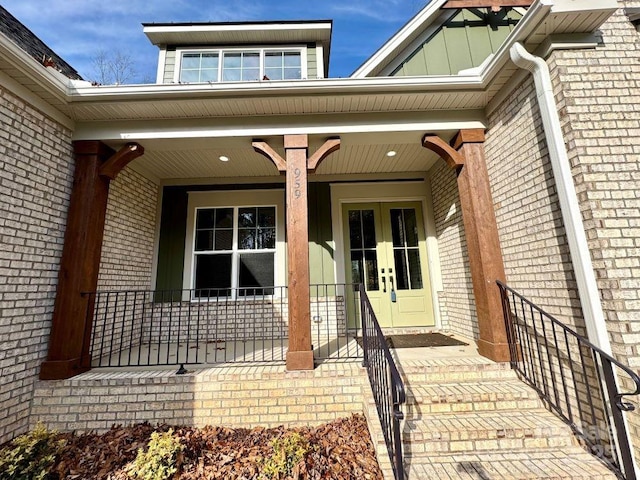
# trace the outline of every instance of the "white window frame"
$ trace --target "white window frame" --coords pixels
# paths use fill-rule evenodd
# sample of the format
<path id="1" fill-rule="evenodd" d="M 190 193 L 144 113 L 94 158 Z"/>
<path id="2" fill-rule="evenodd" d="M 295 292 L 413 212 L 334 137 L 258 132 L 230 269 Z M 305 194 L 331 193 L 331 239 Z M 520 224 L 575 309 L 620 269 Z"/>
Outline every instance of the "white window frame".
<path id="1" fill-rule="evenodd" d="M 198 210 L 212 208 L 234 208 L 233 243 L 233 250 L 216 251 L 210 252 L 215 254 L 232 253 L 232 274 L 231 282 L 232 296 L 224 299 L 237 300 L 248 300 L 255 297 L 249 296 L 237 296 L 239 256 L 243 253 L 261 252 L 274 253 L 274 287 L 286 286 L 286 266 L 285 262 L 286 254 L 284 214 L 284 190 L 244 190 L 242 191 L 220 191 L 188 192 L 188 206 L 183 277 L 183 289 L 193 292 L 195 285 L 195 257 L 199 254 L 204 254 L 208 252 L 196 252 L 195 247 L 196 218 Z M 250 208 L 253 207 L 275 207 L 276 225 L 276 249 L 244 250 L 238 249 L 238 217 L 237 213 L 240 208 Z M 197 298 L 193 295 L 187 299 L 195 302 L 202 301 L 210 301 L 209 297 Z M 278 297 L 282 292 L 275 287 L 273 296 Z"/>
<path id="2" fill-rule="evenodd" d="M 293 52 L 300 53 L 301 65 L 301 79 L 307 79 L 308 74 L 307 65 L 307 45 L 286 45 L 288 46 L 260 47 L 258 46 L 254 47 L 250 46 L 226 48 L 180 48 L 176 49 L 176 59 L 174 71 L 174 83 L 181 83 L 180 76 L 182 65 L 182 61 L 184 53 L 218 53 L 218 80 L 214 83 L 228 83 L 251 82 L 242 80 L 236 81 L 223 81 L 223 57 L 224 53 L 235 52 L 254 52 L 260 54 L 260 72 L 258 81 L 262 81 L 265 71 L 264 63 L 265 52 Z M 299 79 L 283 79 L 281 80 L 268 80 L 271 81 L 296 81 Z M 187 83 L 210 83 L 208 82 L 184 82 Z"/>

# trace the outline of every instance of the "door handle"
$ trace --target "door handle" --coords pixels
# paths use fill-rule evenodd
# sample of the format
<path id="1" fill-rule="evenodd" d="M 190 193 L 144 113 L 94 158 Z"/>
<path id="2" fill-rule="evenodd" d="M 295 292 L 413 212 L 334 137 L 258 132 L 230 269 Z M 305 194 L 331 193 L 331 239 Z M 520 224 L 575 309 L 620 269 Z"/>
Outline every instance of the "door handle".
<path id="1" fill-rule="evenodd" d="M 385 268 L 381 269 L 381 275 L 383 287 L 383 293 L 386 293 L 386 279 L 384 274 L 385 272 Z"/>
<path id="2" fill-rule="evenodd" d="M 389 272 L 389 277 L 391 292 L 391 301 L 395 303 L 396 301 L 396 293 L 394 288 L 392 272 L 392 270 L 390 267 Z"/>

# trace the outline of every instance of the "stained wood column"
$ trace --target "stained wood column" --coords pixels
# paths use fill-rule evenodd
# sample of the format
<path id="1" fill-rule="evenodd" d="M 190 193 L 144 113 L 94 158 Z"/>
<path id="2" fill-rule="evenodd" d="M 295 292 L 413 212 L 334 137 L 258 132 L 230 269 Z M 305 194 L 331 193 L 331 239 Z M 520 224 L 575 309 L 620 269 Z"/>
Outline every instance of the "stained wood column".
<path id="1" fill-rule="evenodd" d="M 436 152 L 457 172 L 457 181 L 468 252 L 479 330 L 478 350 L 481 355 L 498 362 L 505 362 L 511 360 L 499 289 L 496 284 L 496 280 L 505 281 L 504 267 L 484 151 L 484 131 L 480 129 L 460 130 L 451 146 L 435 135 L 424 135 L 423 146 Z"/>
<path id="2" fill-rule="evenodd" d="M 322 160 L 340 147 L 340 139 L 328 139 L 319 150 L 308 158 L 308 135 L 284 135 L 285 160 L 281 158 L 267 143 L 257 140 L 252 143 L 254 150 L 270 159 L 282 174 L 286 174 L 287 234 L 288 285 L 288 304 L 289 308 L 288 325 L 289 341 L 285 367 L 290 371 L 299 370 L 311 370 L 315 367 L 311 341 L 310 284 L 308 232 L 308 172 L 314 172 Z"/>
<path id="3" fill-rule="evenodd" d="M 93 306 L 85 292 L 95 292 L 97 284 L 110 180 L 133 159 L 141 155 L 144 150 L 137 144 L 129 144 L 116 153 L 100 141 L 74 141 L 75 170 L 57 286 L 47 359 L 41 366 L 40 379 L 66 379 L 90 369 L 89 344 Z"/>

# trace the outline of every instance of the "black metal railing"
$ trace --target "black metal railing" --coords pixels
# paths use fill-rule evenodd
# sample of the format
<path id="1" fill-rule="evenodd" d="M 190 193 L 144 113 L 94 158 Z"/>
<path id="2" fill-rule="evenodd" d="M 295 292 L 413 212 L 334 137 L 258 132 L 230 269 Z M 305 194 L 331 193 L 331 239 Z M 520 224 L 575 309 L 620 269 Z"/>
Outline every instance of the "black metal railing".
<path id="1" fill-rule="evenodd" d="M 640 395 L 640 377 L 628 367 L 622 364 L 580 335 L 503 283 L 498 281 L 502 299 L 504 316 L 508 332 L 512 367 L 537 391 L 552 410 L 570 425 L 575 434 L 621 478 L 628 480 L 636 480 L 636 475 L 623 412 L 634 410 L 634 405 L 624 400 L 625 396 Z M 629 389 L 625 392 L 619 392 L 616 373 L 620 382 Z"/>
<path id="2" fill-rule="evenodd" d="M 92 367 L 110 367 L 272 362 L 285 362 L 288 338 L 288 303 L 286 287 L 228 289 L 101 291 L 88 293 L 88 322 L 92 329 L 84 349 Z M 354 339 L 358 310 L 358 304 L 351 285 L 311 285 L 312 342 L 315 347 L 314 356 L 318 360 L 362 358 L 362 351 Z"/>
<path id="3" fill-rule="evenodd" d="M 367 371 L 388 451 L 396 480 L 404 480 L 402 441 L 400 423 L 404 417 L 401 406 L 406 400 L 404 385 L 367 295 L 363 285 L 359 285 L 360 295 L 362 326 L 362 339 L 364 354 L 364 364 Z"/>

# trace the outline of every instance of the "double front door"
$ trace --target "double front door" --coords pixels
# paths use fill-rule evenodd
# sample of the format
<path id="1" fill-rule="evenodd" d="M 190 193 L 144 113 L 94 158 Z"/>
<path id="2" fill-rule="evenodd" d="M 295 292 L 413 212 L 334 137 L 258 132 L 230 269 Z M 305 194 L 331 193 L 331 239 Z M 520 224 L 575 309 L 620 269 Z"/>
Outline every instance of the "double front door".
<path id="1" fill-rule="evenodd" d="M 429 279 L 425 233 L 421 202 L 386 202 L 384 203 L 344 204 L 343 211 L 347 270 L 346 274 L 348 282 L 363 283 L 381 327 L 431 326 L 435 324 L 434 320 Z"/>

